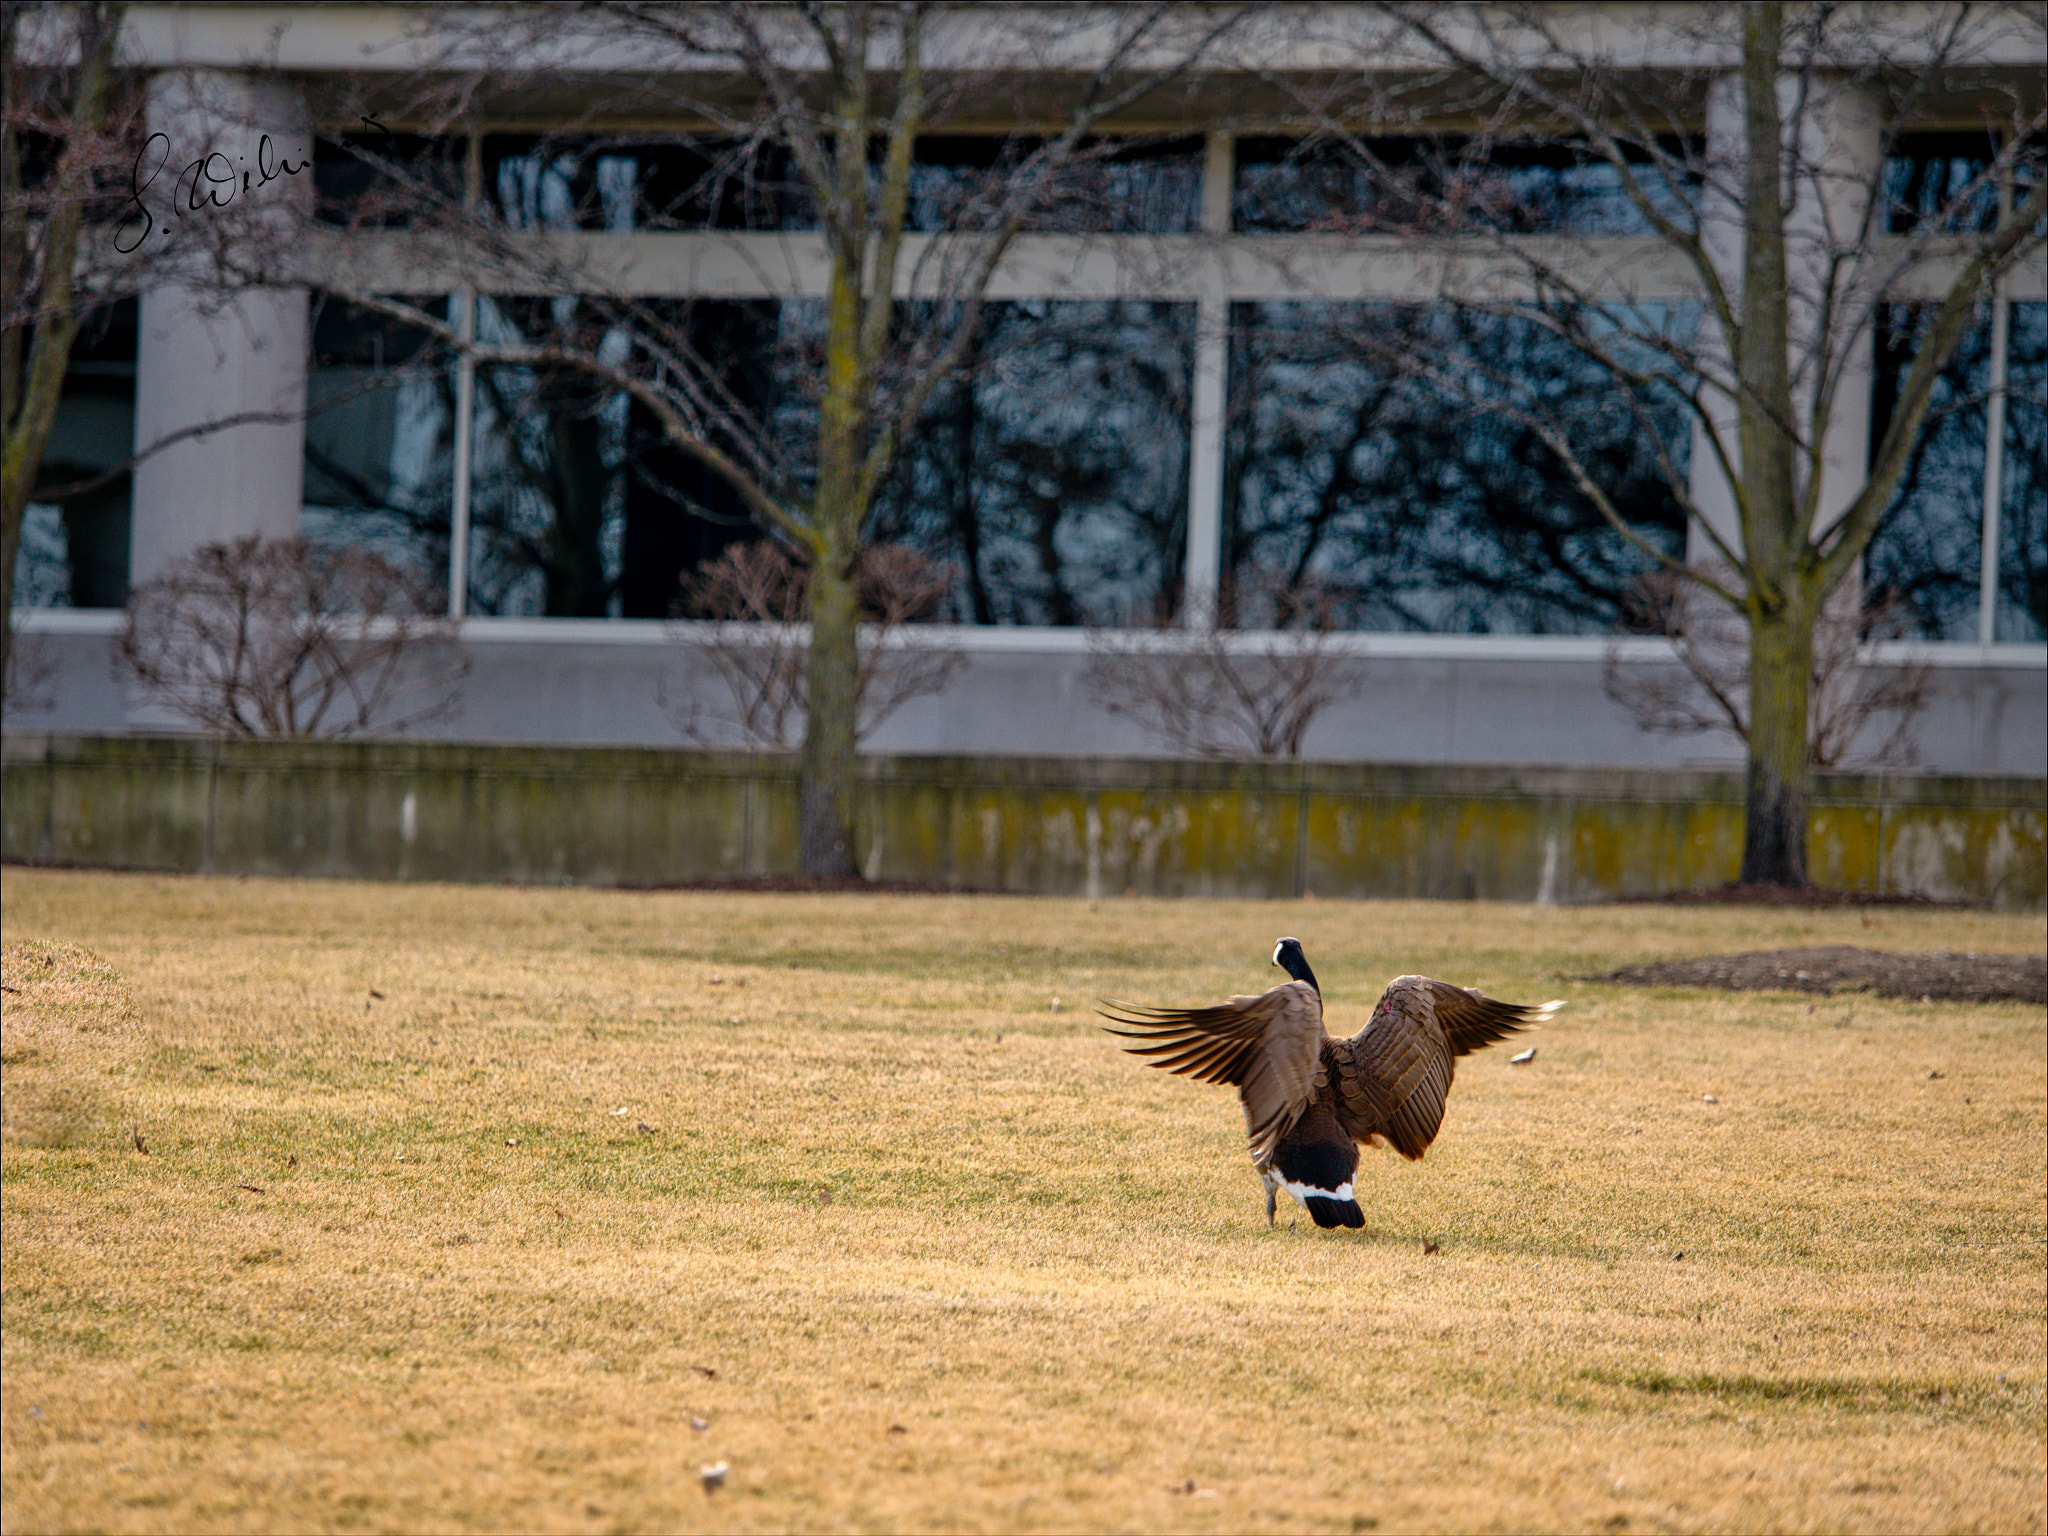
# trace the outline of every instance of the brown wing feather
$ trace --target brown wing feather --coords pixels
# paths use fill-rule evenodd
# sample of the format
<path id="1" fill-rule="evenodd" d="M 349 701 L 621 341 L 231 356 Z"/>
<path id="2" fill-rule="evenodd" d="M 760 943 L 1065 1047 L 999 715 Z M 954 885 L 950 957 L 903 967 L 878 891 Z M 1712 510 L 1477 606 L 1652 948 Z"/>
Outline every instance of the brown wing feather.
<path id="1" fill-rule="evenodd" d="M 1561 1004 L 1554 1002 L 1538 1006 L 1510 1004 L 1487 998 L 1481 992 L 1423 978 L 1414 979 L 1426 982 L 1437 1019 L 1454 1054 L 1462 1056 L 1489 1045 L 1549 1017 Z"/>
<path id="2" fill-rule="evenodd" d="M 1420 1159 L 1439 1131 L 1454 1071 L 1453 1053 L 1436 1016 L 1428 980 L 1420 977 L 1398 977 L 1388 985 L 1365 1028 L 1347 1043 L 1361 1078 L 1372 1086 L 1366 1098 L 1377 1113 L 1378 1124 L 1362 1128 L 1383 1136 L 1404 1158 Z"/>
<path id="3" fill-rule="evenodd" d="M 1406 1157 L 1419 1160 L 1438 1134 L 1455 1071 L 1455 1058 L 1490 1044 L 1551 1015 L 1560 1003 L 1532 1007 L 1498 1002 L 1473 991 L 1419 976 L 1402 976 L 1389 983 L 1365 1028 L 1348 1040 L 1334 1043 L 1353 1065 L 1344 1097 L 1359 1136 L 1379 1135 Z"/>
<path id="4" fill-rule="evenodd" d="M 1219 1006 L 1188 1009 L 1155 1008 L 1105 1001 L 1097 1011 L 1121 1026 L 1108 1032 L 1151 1043 L 1124 1049 L 1150 1059 L 1148 1064 L 1199 1080 L 1238 1086 L 1246 1118 L 1248 1139 L 1254 1160 L 1264 1160 L 1312 1099 L 1316 1066 L 1324 1038 L 1320 1000 L 1313 987 L 1291 981 L 1258 996 L 1238 996 Z"/>

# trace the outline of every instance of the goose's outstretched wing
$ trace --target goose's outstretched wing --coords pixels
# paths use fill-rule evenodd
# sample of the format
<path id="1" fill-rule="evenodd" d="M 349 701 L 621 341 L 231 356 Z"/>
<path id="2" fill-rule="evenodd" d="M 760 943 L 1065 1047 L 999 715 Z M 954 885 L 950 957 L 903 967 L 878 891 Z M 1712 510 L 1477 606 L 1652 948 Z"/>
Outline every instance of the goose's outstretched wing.
<path id="1" fill-rule="evenodd" d="M 1455 1055 L 1466 1055 L 1550 1018 L 1564 1003 L 1558 999 L 1539 1005 L 1519 1005 L 1496 1001 L 1475 990 L 1425 978 L 1400 978 L 1427 981 L 1435 1014 Z"/>
<path id="2" fill-rule="evenodd" d="M 1325 1036 L 1320 999 L 1313 986 L 1291 981 L 1258 996 L 1235 996 L 1226 1003 L 1204 1008 L 1168 1009 L 1105 1001 L 1097 1011 L 1120 1026 L 1109 1032 L 1148 1043 L 1124 1047 L 1154 1066 L 1203 1081 L 1237 1086 L 1244 1109 L 1251 1154 L 1261 1166 L 1314 1096 L 1316 1071 Z"/>
<path id="3" fill-rule="evenodd" d="M 1421 1158 L 1440 1130 L 1457 1058 L 1550 1016 L 1560 1003 L 1532 1007 L 1498 1002 L 1473 991 L 1419 976 L 1402 976 L 1389 983 L 1364 1029 L 1337 1047 L 1340 1095 L 1365 1134 L 1381 1136 L 1398 1152 L 1412 1160 Z"/>

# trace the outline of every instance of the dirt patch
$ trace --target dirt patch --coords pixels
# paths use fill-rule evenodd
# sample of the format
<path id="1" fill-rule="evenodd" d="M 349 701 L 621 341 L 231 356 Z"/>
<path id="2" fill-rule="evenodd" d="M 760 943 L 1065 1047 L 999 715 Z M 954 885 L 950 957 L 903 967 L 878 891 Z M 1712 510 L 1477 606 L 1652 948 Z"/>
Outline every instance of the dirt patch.
<path id="1" fill-rule="evenodd" d="M 1938 907 L 1963 908 L 1972 904 L 1958 900 L 1941 900 L 1915 893 L 1849 891 L 1812 886 L 1791 886 L 1770 882 L 1755 882 L 1717 887 L 1675 890 L 1649 895 L 1633 895 L 1610 898 L 1612 904 L 1750 905 L 1813 907 Z"/>
<path id="2" fill-rule="evenodd" d="M 1866 990 L 1882 996 L 1934 1000 L 2048 1002 L 2048 959 L 2039 954 L 1898 953 L 1843 946 L 1748 952 L 1628 967 L 1587 979 L 1631 985 L 1688 986 L 1740 990 L 1768 990 L 1825 993 Z"/>

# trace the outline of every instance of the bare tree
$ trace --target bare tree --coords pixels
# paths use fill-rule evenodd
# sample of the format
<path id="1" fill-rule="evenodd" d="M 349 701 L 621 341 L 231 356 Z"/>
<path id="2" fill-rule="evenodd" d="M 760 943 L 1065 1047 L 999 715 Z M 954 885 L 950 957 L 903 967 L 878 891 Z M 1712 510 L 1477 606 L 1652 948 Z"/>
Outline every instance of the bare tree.
<path id="1" fill-rule="evenodd" d="M 1206 757 L 1246 756 L 1299 758 L 1307 730 L 1321 710 L 1362 693 L 1369 669 L 1364 659 L 1344 651 L 1339 623 L 1346 605 L 1343 595 L 1323 583 L 1241 578 L 1233 595 L 1219 602 L 1212 620 L 1185 629 L 1162 626 L 1147 630 L 1091 631 L 1084 683 L 1091 698 L 1108 712 L 1133 719 L 1141 728 L 1183 752 Z"/>
<path id="2" fill-rule="evenodd" d="M 703 744 L 726 740 L 735 732 L 752 745 L 786 750 L 799 742 L 807 710 L 807 652 L 808 573 L 784 546 L 768 539 L 733 546 L 685 582 L 684 609 L 700 622 L 675 625 L 675 638 L 718 674 L 734 704 L 733 716 L 715 716 L 685 688 L 663 687 L 662 704 L 684 735 Z M 863 740 L 908 700 L 942 691 L 968 662 L 962 652 L 904 632 L 904 627 L 929 618 L 954 583 L 951 568 L 903 546 L 870 545 L 861 552 L 856 581 L 861 614 L 857 733 Z"/>
<path id="3" fill-rule="evenodd" d="M 1631 627 L 1671 639 L 1679 668 L 1626 659 L 1619 644 L 1611 645 L 1603 663 L 1603 689 L 1646 731 L 1677 734 L 1728 734 L 1745 743 L 1749 735 L 1748 643 L 1741 616 L 1673 573 L 1662 570 L 1647 574 L 1638 582 Z M 1899 638 L 1905 630 L 1895 602 L 1884 599 L 1847 615 L 1832 608 L 1816 623 L 1810 684 L 1810 764 L 1817 769 L 1909 766 L 1917 755 L 1917 726 L 1927 698 L 1931 670 L 1923 660 L 1881 666 L 1868 655 L 1872 642 Z"/>
<path id="4" fill-rule="evenodd" d="M 578 296 L 574 302 L 528 309 L 517 335 L 476 334 L 390 296 L 372 270 L 337 265 L 316 280 L 355 302 L 396 314 L 486 366 L 574 372 L 625 396 L 658 425 L 664 441 L 732 495 L 747 515 L 799 553 L 806 568 L 809 631 L 800 823 L 801 867 L 810 874 L 853 874 L 851 815 L 860 708 L 857 573 L 875 499 L 924 408 L 972 345 L 993 275 L 1029 221 L 1057 208 L 1074 169 L 1089 162 L 1091 134 L 1175 81 L 1237 22 L 1237 12 L 1158 2 L 1130 7 L 1009 9 L 924 5 L 640 4 L 435 13 L 444 50 L 407 102 L 385 84 L 331 107 L 337 117 L 376 115 L 436 129 L 473 120 L 479 97 L 496 90 L 550 91 L 564 70 L 579 73 L 580 99 L 603 101 L 604 124 L 622 120 L 707 124 L 710 132 L 654 134 L 704 168 L 658 207 L 635 206 L 640 228 L 719 228 L 709 210 L 787 197 L 818 230 L 826 268 L 822 302 L 800 347 L 803 430 L 734 380 L 729 358 L 703 345 L 692 303 L 651 299 L 589 249 L 507 216 L 498 198 L 471 201 L 365 140 L 355 150 L 388 182 L 411 179 L 408 213 L 416 239 L 453 234 L 446 247 L 477 289 Z M 988 118 L 991 79 L 1042 69 L 1049 88 L 1017 112 L 1032 123 L 1001 162 L 959 196 L 934 199 L 932 239 L 912 239 L 919 137 Z M 568 122 L 560 140 L 593 127 Z M 760 259 L 740 253 L 761 281 Z"/>
<path id="5" fill-rule="evenodd" d="M 134 591 L 115 643 L 116 660 L 145 696 L 205 730 L 240 736 L 306 737 L 398 732 L 449 713 L 469 664 L 447 621 L 433 615 L 436 600 L 401 570 L 369 550 L 248 537 L 195 550 Z"/>
<path id="6" fill-rule="evenodd" d="M 1645 72 L 1591 12 L 1543 5 L 1381 4 L 1369 47 L 1374 68 L 1319 95 L 1292 88 L 1351 167 L 1371 189 L 1372 228 L 1441 248 L 1464 264 L 1441 300 L 1544 327 L 1636 391 L 1639 426 L 1699 546 L 1691 556 L 1662 546 L 1629 521 L 1543 400 L 1521 394 L 1484 355 L 1464 351 L 1403 356 L 1401 364 L 1530 428 L 1622 541 L 1739 615 L 1748 653 L 1746 830 L 1741 879 L 1803 885 L 1818 635 L 1831 599 L 1853 576 L 1895 493 L 1945 366 L 2003 273 L 2040 251 L 2048 198 L 2041 75 L 2009 61 L 2040 56 L 2047 29 L 2038 6 L 1855 7 L 1758 2 L 1670 13 L 1671 42 L 1698 65 Z M 1517 149 L 1539 143 L 1604 191 L 1581 225 L 1618 221 L 1656 242 L 1685 270 L 1703 305 L 1698 343 L 1645 320 L 1629 284 L 1566 217 L 1563 238 L 1524 239 L 1531 229 L 1558 228 L 1557 210 L 1528 202 L 1513 170 Z M 1827 473 L 1829 429 L 1865 375 L 1878 311 L 1905 282 L 1926 296 L 1918 344 L 1861 481 Z M 1970 176 L 1929 188 L 1912 208 L 1887 195 L 1885 164 L 1906 132 L 1964 100 L 1988 145 Z M 1688 454 L 1705 454 L 1733 506 L 1726 515 L 1696 498 Z M 1689 406 L 1682 436 L 1658 432 L 1649 395 L 1674 393 Z"/>
<path id="7" fill-rule="evenodd" d="M 139 112 L 139 99 L 117 72 L 115 52 L 125 6 L 88 0 L 70 5 L 0 6 L 0 647 L 0 666 L 13 686 L 19 670 L 14 663 L 13 584 L 24 519 L 56 417 L 71 348 L 91 299 L 76 280 L 90 205 L 104 192 Z"/>

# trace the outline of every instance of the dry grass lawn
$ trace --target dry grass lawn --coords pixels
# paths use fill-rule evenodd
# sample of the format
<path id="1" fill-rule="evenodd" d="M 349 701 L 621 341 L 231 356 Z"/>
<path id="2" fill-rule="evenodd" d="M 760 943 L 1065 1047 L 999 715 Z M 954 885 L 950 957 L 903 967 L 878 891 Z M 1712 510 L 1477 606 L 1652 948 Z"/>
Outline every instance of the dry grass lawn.
<path id="1" fill-rule="evenodd" d="M 630 893 L 159 878 L 5 870 L 4 1313 L 0 1421 L 6 1531 L 512 1530 L 2042 1531 L 2048 1051 L 2039 1007 L 1625 989 L 1568 979 L 1642 960 L 1801 944 L 2024 951 L 2045 943 L 2039 914 L 971 898 Z M 1518 1001 L 1570 1000 L 1523 1068 L 1498 1047 L 1463 1063 L 1443 1138 L 1421 1166 L 1372 1153 L 1360 1177 L 1364 1233 L 1266 1226 L 1231 1094 L 1146 1069 L 1094 1026 L 1092 998 L 1192 1003 L 1269 985 L 1272 939 L 1300 935 L 1348 1032 L 1392 973 L 1419 969 Z M 698 1470 L 723 1460 L 730 1478 L 707 1494 Z"/>

